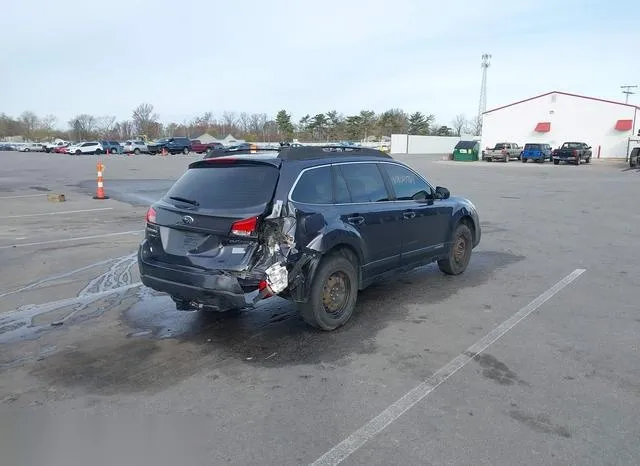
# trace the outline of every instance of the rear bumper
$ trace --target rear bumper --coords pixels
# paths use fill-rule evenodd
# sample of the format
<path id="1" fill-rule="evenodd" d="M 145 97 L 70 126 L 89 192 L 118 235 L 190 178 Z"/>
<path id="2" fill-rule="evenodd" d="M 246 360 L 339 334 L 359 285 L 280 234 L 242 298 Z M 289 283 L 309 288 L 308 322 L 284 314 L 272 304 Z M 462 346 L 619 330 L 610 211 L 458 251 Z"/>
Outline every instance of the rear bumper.
<path id="1" fill-rule="evenodd" d="M 156 261 L 150 257 L 148 242 L 144 240 L 139 247 L 138 256 L 138 264 L 142 283 L 146 286 L 160 292 L 166 293 L 177 299 L 213 306 L 223 309 L 240 308 L 253 305 L 259 297 L 259 293 L 256 283 L 254 291 L 246 291 L 237 277 L 225 272 L 203 272 L 171 264 Z"/>

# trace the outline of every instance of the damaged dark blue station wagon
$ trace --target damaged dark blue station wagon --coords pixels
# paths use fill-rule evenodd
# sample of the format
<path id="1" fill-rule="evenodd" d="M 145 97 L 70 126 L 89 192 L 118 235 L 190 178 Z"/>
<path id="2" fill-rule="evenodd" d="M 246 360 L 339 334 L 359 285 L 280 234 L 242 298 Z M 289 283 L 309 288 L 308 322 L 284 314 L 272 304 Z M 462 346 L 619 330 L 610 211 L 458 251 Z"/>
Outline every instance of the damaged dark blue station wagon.
<path id="1" fill-rule="evenodd" d="M 278 295 L 297 303 L 304 321 L 323 330 L 332 330 L 346 323 L 353 314 L 358 292 L 374 282 L 434 261 L 445 274 L 458 275 L 466 269 L 473 249 L 480 242 L 481 232 L 477 211 L 469 200 L 451 197 L 447 188 L 433 187 L 418 173 L 381 151 L 355 147 L 321 147 L 301 146 L 248 154 L 236 152 L 194 162 L 165 195 L 148 209 L 145 238 L 139 247 L 138 260 L 142 281 L 147 287 L 170 294 L 179 310 L 204 309 L 225 310 L 250 306 L 267 297 Z"/>

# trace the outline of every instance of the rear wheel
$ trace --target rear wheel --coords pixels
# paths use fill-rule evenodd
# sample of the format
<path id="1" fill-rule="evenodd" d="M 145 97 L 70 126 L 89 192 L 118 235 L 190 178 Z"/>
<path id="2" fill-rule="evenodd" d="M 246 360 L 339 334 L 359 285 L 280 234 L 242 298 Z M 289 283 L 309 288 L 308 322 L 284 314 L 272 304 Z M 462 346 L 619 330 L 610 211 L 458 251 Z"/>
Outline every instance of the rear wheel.
<path id="1" fill-rule="evenodd" d="M 190 154 L 189 153 L 189 148 L 187 147 L 186 146 L 183 150 L 183 154 L 186 155 Z"/>
<path id="2" fill-rule="evenodd" d="M 591 157 L 589 157 L 585 159 L 585 163 L 589 164 L 591 159 Z"/>
<path id="3" fill-rule="evenodd" d="M 95 154 L 97 155 L 99 155 L 103 152 L 99 149 L 96 149 Z"/>
<path id="4" fill-rule="evenodd" d="M 357 299 L 358 287 L 356 266 L 353 261 L 342 255 L 334 254 L 324 258 L 320 264 L 312 284 L 308 302 L 300 304 L 300 311 L 303 318 L 309 325 L 325 331 L 331 331 L 345 324 L 353 314 Z"/>
<path id="5" fill-rule="evenodd" d="M 527 161 L 527 159 L 523 157 L 521 157 L 521 159 L 522 163 L 526 163 Z"/>
<path id="6" fill-rule="evenodd" d="M 553 161 L 554 165 L 559 165 L 560 161 L 559 160 L 555 160 L 555 158 Z"/>
<path id="7" fill-rule="evenodd" d="M 136 155 L 139 155 L 141 151 L 139 150 L 141 149 L 137 148 L 134 150 L 134 154 Z"/>
<path id="8" fill-rule="evenodd" d="M 454 231 L 452 242 L 447 258 L 438 261 L 439 269 L 444 273 L 450 275 L 459 275 L 465 271 L 470 260 L 473 244 L 472 234 L 470 228 L 466 225 L 460 222 Z"/>

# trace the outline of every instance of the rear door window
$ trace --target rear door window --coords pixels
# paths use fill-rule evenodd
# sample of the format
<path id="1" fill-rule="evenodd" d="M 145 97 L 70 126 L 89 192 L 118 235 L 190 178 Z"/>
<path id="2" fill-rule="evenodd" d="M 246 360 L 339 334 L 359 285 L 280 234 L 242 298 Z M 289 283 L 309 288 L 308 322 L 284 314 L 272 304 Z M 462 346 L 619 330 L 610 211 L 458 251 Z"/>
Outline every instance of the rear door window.
<path id="1" fill-rule="evenodd" d="M 191 168 L 172 186 L 163 199 L 170 204 L 179 205 L 179 201 L 170 199 L 170 197 L 177 197 L 197 202 L 200 209 L 236 209 L 240 210 L 255 207 L 264 206 L 271 201 L 277 181 L 279 172 L 277 168 L 266 164 L 245 164 L 241 165 L 217 163 L 210 167 Z"/>
<path id="2" fill-rule="evenodd" d="M 351 197 L 351 202 L 356 203 L 383 202 L 389 200 L 389 195 L 378 167 L 376 163 L 354 163 L 352 164 L 341 164 L 335 166 L 342 174 L 347 184 Z"/>
<path id="3" fill-rule="evenodd" d="M 313 204 L 331 204 L 333 200 L 332 171 L 330 166 L 325 166 L 306 170 L 301 176 L 292 192 L 291 199 L 297 202 Z"/>

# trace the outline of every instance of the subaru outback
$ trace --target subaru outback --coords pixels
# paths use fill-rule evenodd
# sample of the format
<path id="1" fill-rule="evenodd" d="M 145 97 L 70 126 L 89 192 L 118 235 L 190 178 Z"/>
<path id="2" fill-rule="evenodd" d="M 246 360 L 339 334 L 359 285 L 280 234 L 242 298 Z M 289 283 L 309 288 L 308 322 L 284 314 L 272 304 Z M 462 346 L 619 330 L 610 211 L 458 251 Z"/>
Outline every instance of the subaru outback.
<path id="1" fill-rule="evenodd" d="M 383 152 L 359 147 L 319 147 L 303 146 L 246 154 L 235 152 L 219 157 L 194 161 L 163 197 L 149 208 L 146 217 L 145 237 L 137 251 L 142 284 L 171 296 L 178 310 L 208 309 L 220 311 L 251 306 L 263 299 L 277 295 L 297 303 L 302 317 L 310 325 L 328 331 L 344 325 L 353 314 L 359 291 L 375 282 L 435 261 L 444 274 L 457 275 L 465 272 L 473 249 L 479 244 L 481 232 L 478 214 L 473 204 L 466 199 L 452 197 L 446 188 L 433 186 L 417 172 Z"/>

